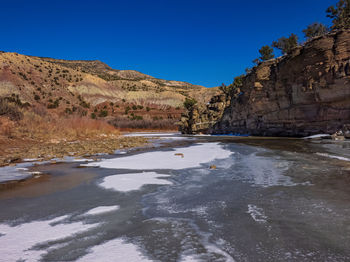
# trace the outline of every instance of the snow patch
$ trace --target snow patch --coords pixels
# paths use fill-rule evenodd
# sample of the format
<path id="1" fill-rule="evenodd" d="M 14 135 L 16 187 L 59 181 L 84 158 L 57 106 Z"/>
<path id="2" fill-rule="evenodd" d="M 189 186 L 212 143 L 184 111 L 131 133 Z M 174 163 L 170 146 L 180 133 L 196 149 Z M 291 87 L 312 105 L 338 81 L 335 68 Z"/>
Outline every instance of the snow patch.
<path id="1" fill-rule="evenodd" d="M 40 244 L 43 244 L 50 241 L 63 239 L 88 230 L 99 225 L 100 224 L 83 224 L 82 222 L 64 223 L 62 222 L 69 216 L 61 216 L 50 220 L 36 221 L 21 224 L 16 226 L 12 226 L 5 224 L 0 224 L 0 247 L 1 261 L 14 262 L 21 260 L 28 261 L 39 261 L 42 256 L 53 248 L 46 250 L 40 249 L 34 249 L 34 247 Z"/>
<path id="2" fill-rule="evenodd" d="M 249 204 L 247 213 L 249 213 L 254 220 L 259 223 L 266 223 L 267 221 L 267 217 L 264 213 L 264 210 L 262 208 L 258 208 L 257 206 Z"/>
<path id="3" fill-rule="evenodd" d="M 304 139 L 310 139 L 325 138 L 331 138 L 331 135 L 329 134 L 318 134 L 314 135 L 305 137 L 302 138 Z"/>
<path id="4" fill-rule="evenodd" d="M 317 155 L 330 158 L 335 159 L 341 160 L 344 161 L 350 161 L 350 158 L 340 156 L 332 155 L 325 153 L 316 153 Z"/>
<path id="5" fill-rule="evenodd" d="M 92 247 L 89 254 L 86 255 L 77 260 L 77 262 L 96 262 L 94 261 L 103 262 L 125 261 L 132 262 L 146 262 L 151 261 L 144 256 L 139 250 L 139 248 L 135 245 L 130 243 L 126 243 L 123 239 L 114 239 L 97 246 Z"/>
<path id="6" fill-rule="evenodd" d="M 173 169 L 178 170 L 188 168 L 200 167 L 201 164 L 210 162 L 216 159 L 224 159 L 229 157 L 232 153 L 231 151 L 225 149 L 218 143 L 201 143 L 193 146 L 180 148 L 176 148 L 172 151 L 163 151 L 149 152 L 130 156 L 108 159 L 97 162 L 85 164 L 82 166 L 95 167 L 128 169 L 143 170 L 162 169 Z"/>
<path id="7" fill-rule="evenodd" d="M 101 206 L 91 209 L 82 215 L 97 215 L 110 212 L 115 211 L 119 209 L 119 206 L 117 205 L 113 206 Z"/>
<path id="8" fill-rule="evenodd" d="M 181 134 L 179 133 L 158 133 L 136 132 L 137 133 L 132 133 L 126 134 L 123 136 L 130 137 L 154 137 L 171 136 L 177 136 Z"/>
<path id="9" fill-rule="evenodd" d="M 153 172 L 145 172 L 141 173 L 133 173 L 108 176 L 103 179 L 103 182 L 98 185 L 106 189 L 112 189 L 116 191 L 126 192 L 134 190 L 138 190 L 144 185 L 149 184 L 166 185 L 170 185 L 173 183 L 161 178 L 169 177 L 169 175 L 160 174 Z"/>

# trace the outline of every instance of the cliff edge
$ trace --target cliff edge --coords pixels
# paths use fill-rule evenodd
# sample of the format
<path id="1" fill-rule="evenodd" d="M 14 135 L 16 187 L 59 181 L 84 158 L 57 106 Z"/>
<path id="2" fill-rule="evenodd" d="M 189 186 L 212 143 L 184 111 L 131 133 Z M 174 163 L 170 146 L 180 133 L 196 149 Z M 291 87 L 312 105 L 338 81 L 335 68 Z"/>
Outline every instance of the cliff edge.
<path id="1" fill-rule="evenodd" d="M 203 109 L 194 108 L 195 115 L 201 115 L 201 117 L 192 117 L 192 123 L 186 125 L 194 127 L 189 129 L 188 133 L 205 133 L 222 134 L 235 133 L 265 136 L 306 136 L 321 133 L 334 133 L 350 122 L 350 30 L 340 30 L 311 40 L 301 47 L 296 48 L 291 54 L 261 63 L 243 78 L 242 86 L 231 91 L 230 99 L 223 110 L 215 105 L 218 103 L 209 104 Z M 202 120 L 212 115 L 213 107 L 217 117 L 207 124 L 201 125 Z M 183 124 L 189 118 L 183 117 Z"/>

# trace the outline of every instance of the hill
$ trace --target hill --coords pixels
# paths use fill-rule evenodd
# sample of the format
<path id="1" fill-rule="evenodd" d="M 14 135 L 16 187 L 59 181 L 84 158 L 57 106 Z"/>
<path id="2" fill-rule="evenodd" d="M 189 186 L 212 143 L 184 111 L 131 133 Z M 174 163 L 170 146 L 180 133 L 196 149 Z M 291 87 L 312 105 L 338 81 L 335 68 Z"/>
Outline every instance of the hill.
<path id="1" fill-rule="evenodd" d="M 164 126 L 174 128 L 183 111 L 183 103 L 186 97 L 192 97 L 204 105 L 217 90 L 205 88 L 201 86 L 179 81 L 171 81 L 160 79 L 132 70 L 117 70 L 100 61 L 67 60 L 29 56 L 14 53 L 2 52 L 0 56 L 0 97 L 15 97 L 24 104 L 34 107 L 47 108 L 50 114 L 67 115 L 74 114 L 82 116 L 90 116 L 94 118 L 105 118 L 120 127 L 141 127 L 146 124 L 137 120 L 147 120 L 147 128 Z"/>

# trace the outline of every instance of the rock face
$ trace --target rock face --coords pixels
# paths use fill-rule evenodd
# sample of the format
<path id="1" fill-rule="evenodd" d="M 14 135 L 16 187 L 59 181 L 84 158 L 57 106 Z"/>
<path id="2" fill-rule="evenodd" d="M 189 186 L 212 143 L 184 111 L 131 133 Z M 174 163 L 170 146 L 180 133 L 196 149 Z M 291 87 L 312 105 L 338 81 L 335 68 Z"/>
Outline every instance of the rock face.
<path id="1" fill-rule="evenodd" d="M 333 133 L 350 123 L 350 30 L 342 30 L 319 37 L 308 42 L 302 47 L 295 49 L 292 54 L 262 63 L 253 69 L 244 79 L 238 95 L 233 96 L 223 112 L 214 125 L 209 126 L 199 131 L 209 133 L 236 133 L 269 136 L 306 136 L 321 133 Z M 191 125 L 197 125 L 209 118 L 210 113 L 207 111 L 195 121 Z M 195 128 L 192 132 L 197 132 Z"/>
<path id="2" fill-rule="evenodd" d="M 181 117 L 181 121 L 179 126 L 180 131 L 185 134 L 190 134 L 207 133 L 217 122 L 221 118 L 225 108 L 229 105 L 230 101 L 229 97 L 224 94 L 219 94 L 212 97 L 209 102 L 205 105 L 196 105 L 191 108 L 184 113 L 183 113 Z"/>

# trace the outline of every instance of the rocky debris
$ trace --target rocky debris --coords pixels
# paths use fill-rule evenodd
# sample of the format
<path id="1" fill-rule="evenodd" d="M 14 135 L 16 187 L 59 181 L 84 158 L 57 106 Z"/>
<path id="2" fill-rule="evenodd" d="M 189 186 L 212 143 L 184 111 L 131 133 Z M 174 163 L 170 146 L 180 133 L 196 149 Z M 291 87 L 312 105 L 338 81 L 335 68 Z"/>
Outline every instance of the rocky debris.
<path id="1" fill-rule="evenodd" d="M 263 136 L 298 136 L 303 137 L 318 134 L 333 134 L 346 125 L 347 129 L 343 136 L 349 138 L 350 112 L 350 30 L 340 30 L 317 38 L 307 42 L 304 46 L 296 48 L 291 54 L 261 63 L 243 78 L 242 86 L 237 90 L 238 94 L 231 97 L 231 101 L 226 106 L 221 114 L 221 108 L 209 105 L 204 110 L 195 109 L 193 113 L 184 117 L 181 131 L 185 133 L 194 133 L 198 132 L 220 134 L 236 133 Z"/>
<path id="2" fill-rule="evenodd" d="M 179 157 L 184 158 L 184 154 L 182 153 L 176 153 L 173 155 L 177 156 L 181 156 Z"/>

